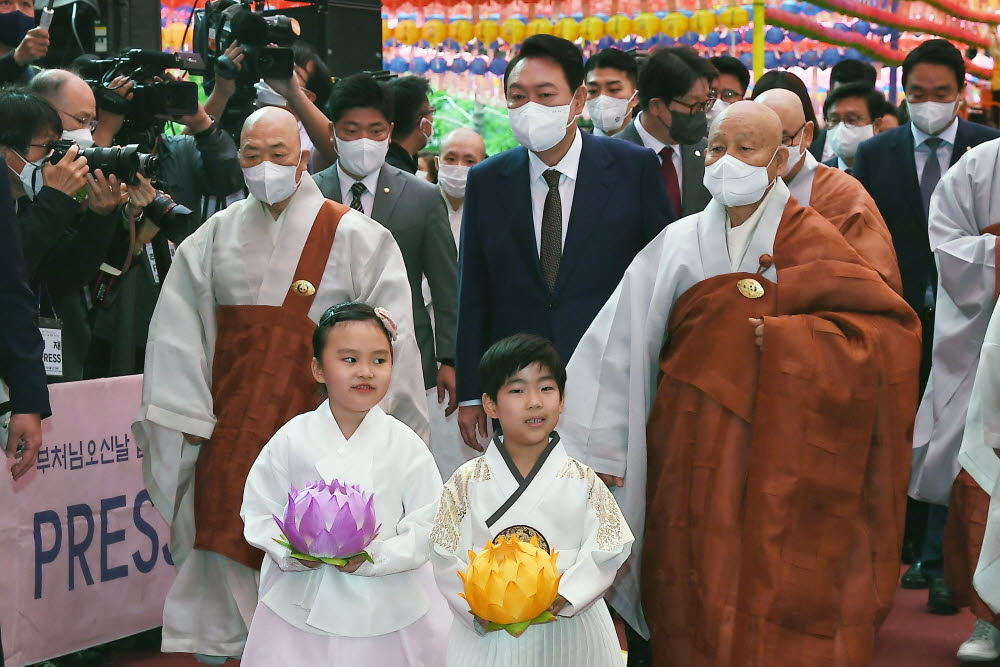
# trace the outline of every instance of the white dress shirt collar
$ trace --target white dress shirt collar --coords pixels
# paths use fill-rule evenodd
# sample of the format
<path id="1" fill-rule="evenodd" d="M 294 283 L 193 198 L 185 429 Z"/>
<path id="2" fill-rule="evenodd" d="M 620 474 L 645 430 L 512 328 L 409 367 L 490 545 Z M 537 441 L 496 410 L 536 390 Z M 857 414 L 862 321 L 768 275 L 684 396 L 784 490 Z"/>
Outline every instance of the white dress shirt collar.
<path id="1" fill-rule="evenodd" d="M 956 117 L 951 124 L 936 136 L 951 147 L 954 147 L 956 138 L 959 121 Z M 931 136 L 921 130 L 911 121 L 911 129 L 914 140 L 914 149 L 920 149 L 923 145 Z"/>
<path id="2" fill-rule="evenodd" d="M 338 159 L 337 164 L 338 176 L 341 188 L 342 199 L 342 203 L 350 207 L 352 198 L 349 191 L 356 181 L 354 177 L 346 173 L 342 168 Z M 374 171 L 363 178 L 360 182 L 364 184 L 370 194 L 374 196 L 376 193 L 378 180 L 381 168 Z"/>
<path id="3" fill-rule="evenodd" d="M 528 151 L 529 159 L 529 167 L 530 183 L 542 178 L 542 174 L 549 169 L 556 169 L 563 175 L 575 181 L 577 177 L 580 158 L 582 150 L 582 139 L 580 130 L 576 128 L 576 133 L 573 142 L 565 155 L 555 166 L 550 167 L 546 164 L 532 151 Z"/>
<path id="4" fill-rule="evenodd" d="M 673 149 L 675 155 L 679 155 L 680 148 L 678 144 L 665 144 L 647 131 L 642 124 L 641 119 L 645 112 L 640 112 L 635 121 L 635 127 L 644 145 L 652 150 L 659 156 L 662 149 L 668 146 Z"/>

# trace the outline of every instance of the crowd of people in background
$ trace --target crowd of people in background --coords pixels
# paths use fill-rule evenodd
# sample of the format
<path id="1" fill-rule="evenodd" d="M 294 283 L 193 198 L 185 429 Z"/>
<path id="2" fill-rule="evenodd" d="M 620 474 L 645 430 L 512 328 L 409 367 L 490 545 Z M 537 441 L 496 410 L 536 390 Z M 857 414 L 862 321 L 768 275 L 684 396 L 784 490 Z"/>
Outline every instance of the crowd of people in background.
<path id="1" fill-rule="evenodd" d="M 980 348 L 993 337 L 995 194 L 1000 131 L 962 118 L 966 77 L 963 55 L 945 40 L 928 40 L 906 56 L 899 108 L 877 90 L 878 72 L 870 63 L 845 59 L 833 67 L 820 115 L 805 83 L 792 72 L 774 69 L 755 81 L 740 60 L 677 47 L 635 53 L 608 48 L 584 58 L 576 45 L 546 34 L 527 39 L 503 75 L 511 130 L 520 147 L 490 157 L 475 128 L 457 128 L 437 140 L 428 80 L 357 73 L 334 81 L 320 54 L 297 42 L 293 77 L 257 81 L 253 108 L 232 124 L 236 80 L 216 71 L 205 103 L 186 116 L 129 118 L 86 80 L 87 56 L 60 70 L 31 66 L 48 51 L 48 32 L 33 25 L 33 2 L 0 8 L 0 149 L 6 168 L 0 226 L 0 373 L 11 393 L 0 397 L 18 478 L 30 470 L 50 408 L 37 367 L 42 335 L 60 340 L 61 359 L 45 366 L 48 383 L 145 373 L 142 406 L 134 427 L 152 501 L 172 526 L 178 575 L 165 606 L 161 648 L 217 665 L 240 655 L 251 664 L 275 664 L 276 656 L 356 653 L 381 664 L 446 664 L 434 642 L 457 664 L 609 664 L 616 640 L 610 614 L 624 623 L 629 665 L 778 664 L 866 665 L 904 563 L 903 588 L 928 589 L 928 612 L 949 615 L 970 604 L 979 620 L 957 654 L 963 661 L 1000 658 L 997 612 L 971 583 L 983 546 L 993 473 L 982 467 L 965 423 L 994 424 L 993 367 L 977 366 Z M 383 508 L 383 539 L 370 562 L 337 566 L 365 584 L 324 572 L 300 586 L 311 567 L 274 548 L 269 520 L 302 474 L 268 477 L 313 455 L 292 445 L 296 432 L 328 431 L 333 441 L 382 440 L 386 461 L 343 459 L 406 512 Z M 487 643 L 449 591 L 481 533 L 492 540 L 495 500 L 501 517 L 566 544 L 592 542 L 569 555 L 566 596 L 551 609 L 567 618 L 515 644 L 495 633 Z M 159 160 L 157 177 L 104 173 L 88 149 L 130 144 Z M 315 593 L 321 585 L 329 595 L 360 596 L 381 610 L 362 620 L 337 618 Z M 378 356 L 358 386 L 326 351 L 335 339 L 339 357 Z M 591 640 L 571 662 L 544 662 L 546 644 Z M 456 617 L 436 600 L 433 576 L 413 575 L 430 558 Z M 128 100 L 137 81 L 120 76 L 104 89 Z M 560 524 L 555 488 L 580 501 Z M 533 482 L 541 489 L 531 508 L 516 501 Z M 235 43 L 226 53 L 240 74 L 244 52 Z M 325 386 L 329 400 L 316 410 L 315 381 Z M 511 385 L 534 402 L 514 405 Z"/>

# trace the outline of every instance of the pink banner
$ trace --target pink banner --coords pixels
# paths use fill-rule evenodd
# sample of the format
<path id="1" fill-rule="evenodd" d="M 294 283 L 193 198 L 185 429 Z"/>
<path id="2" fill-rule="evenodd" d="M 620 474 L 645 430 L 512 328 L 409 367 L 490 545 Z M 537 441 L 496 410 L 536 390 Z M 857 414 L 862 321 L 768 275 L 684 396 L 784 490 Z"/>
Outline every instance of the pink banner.
<path id="1" fill-rule="evenodd" d="M 141 400 L 142 376 L 50 385 L 52 416 L 43 423 L 43 446 L 35 469 L 15 484 L 6 469 L 0 472 L 0 628 L 7 667 L 26 665 L 123 637 L 161 625 L 164 598 L 175 574 L 168 551 L 168 528 L 150 501 L 142 481 L 141 460 L 130 426 Z"/>

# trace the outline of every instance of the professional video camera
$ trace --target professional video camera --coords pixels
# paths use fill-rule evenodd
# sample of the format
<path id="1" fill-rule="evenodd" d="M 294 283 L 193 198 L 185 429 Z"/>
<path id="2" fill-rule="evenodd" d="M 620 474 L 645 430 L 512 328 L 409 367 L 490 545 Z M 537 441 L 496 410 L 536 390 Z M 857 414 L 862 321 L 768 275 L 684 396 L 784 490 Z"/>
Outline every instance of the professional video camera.
<path id="1" fill-rule="evenodd" d="M 197 71 L 203 68 L 200 58 L 192 54 L 175 54 L 143 49 L 132 49 L 113 59 L 90 61 L 81 73 L 93 89 L 100 108 L 125 116 L 137 123 L 151 122 L 156 115 L 181 116 L 196 113 L 198 105 L 198 92 L 196 83 L 171 80 L 166 76 L 166 70 L 177 69 Z M 131 101 L 121 96 L 110 85 L 117 76 L 126 76 L 134 82 Z"/>
<path id="2" fill-rule="evenodd" d="M 215 74 L 251 86 L 262 78 L 291 79 L 294 69 L 293 54 L 290 45 L 301 33 L 298 21 L 283 15 L 264 16 L 260 11 L 254 11 L 252 5 L 264 5 L 246 0 L 218 0 L 207 2 L 205 8 L 194 11 L 194 51 L 201 56 L 207 64 L 214 65 Z M 234 63 L 224 55 L 225 50 L 235 41 L 244 47 L 244 59 L 242 69 L 239 73 Z"/>
<path id="3" fill-rule="evenodd" d="M 79 154 L 87 159 L 87 164 L 91 174 L 99 168 L 105 176 L 115 175 L 123 182 L 129 185 L 138 185 L 137 173 L 149 179 L 155 178 L 159 173 L 159 160 L 155 156 L 140 152 L 138 144 L 119 146 L 107 148 L 97 147 L 81 150 Z M 76 144 L 71 140 L 58 140 L 49 145 L 54 150 L 48 159 L 51 164 L 59 162 L 66 154 L 69 148 Z"/>

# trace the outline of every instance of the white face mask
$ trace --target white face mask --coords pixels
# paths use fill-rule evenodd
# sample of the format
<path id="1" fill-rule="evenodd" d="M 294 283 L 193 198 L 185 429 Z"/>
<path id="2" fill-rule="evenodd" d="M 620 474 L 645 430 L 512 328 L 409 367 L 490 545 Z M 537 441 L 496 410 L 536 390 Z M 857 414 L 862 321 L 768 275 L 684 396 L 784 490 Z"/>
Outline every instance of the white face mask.
<path id="1" fill-rule="evenodd" d="M 429 144 L 432 139 L 434 135 L 434 128 L 433 123 L 429 118 L 423 117 L 420 122 L 420 130 L 423 135 Z M 424 131 L 425 125 L 430 129 L 426 132 Z"/>
<path id="2" fill-rule="evenodd" d="M 22 159 L 25 163 L 18 175 L 26 194 L 30 200 L 34 200 L 35 197 L 44 186 L 44 182 L 42 172 L 43 163 L 34 163 L 29 161 L 15 151 L 12 151 Z M 8 163 L 8 169 L 13 170 Z"/>
<path id="3" fill-rule="evenodd" d="M 768 176 L 767 167 L 752 166 L 728 154 L 705 168 L 703 183 L 715 199 L 727 207 L 747 205 L 759 202 L 772 183 Z M 780 146 L 771 158 L 772 162 Z"/>
<path id="4" fill-rule="evenodd" d="M 829 131 L 828 135 L 831 147 L 836 155 L 846 162 L 853 159 L 860 143 L 874 136 L 873 125 L 855 126 L 842 122 Z"/>
<path id="5" fill-rule="evenodd" d="M 800 130 L 800 139 L 798 144 L 788 148 L 789 154 L 787 162 L 784 170 L 781 176 L 787 176 L 800 162 L 804 158 L 807 148 L 804 142 L 804 131 Z"/>
<path id="6" fill-rule="evenodd" d="M 567 128 L 575 122 L 576 116 L 569 118 L 571 105 L 547 106 L 532 102 L 527 102 L 521 106 L 509 109 L 509 120 L 512 132 L 519 144 L 536 153 L 548 150 L 557 144 L 565 137 Z"/>
<path id="7" fill-rule="evenodd" d="M 911 120 L 916 127 L 925 133 L 931 135 L 937 135 L 950 125 L 954 119 L 957 112 L 958 100 L 954 102 L 936 102 L 930 101 L 912 104 L 908 104 L 908 109 Z"/>
<path id="8" fill-rule="evenodd" d="M 85 150 L 94 146 L 94 140 L 91 130 L 87 128 L 81 128 L 83 129 L 71 130 L 64 130 L 62 133 L 62 139 L 76 142 L 81 150 Z"/>
<path id="9" fill-rule="evenodd" d="M 470 167 L 459 165 L 453 165 L 443 164 L 439 166 L 438 178 L 438 182 L 444 192 L 448 195 L 455 198 L 464 198 L 467 178 Z"/>
<path id="10" fill-rule="evenodd" d="M 605 134 L 609 135 L 618 131 L 624 123 L 628 113 L 628 106 L 637 93 L 637 90 L 629 99 L 622 99 L 608 96 L 603 94 L 593 99 L 587 100 L 586 105 L 588 113 L 596 128 Z"/>
<path id="11" fill-rule="evenodd" d="M 379 141 L 365 138 L 348 141 L 343 140 L 335 135 L 335 141 L 341 168 L 350 175 L 362 178 L 381 168 L 386 156 L 389 146 L 389 138 Z"/>
<path id="12" fill-rule="evenodd" d="M 724 110 L 732 105 L 719 99 L 717 99 L 711 108 L 706 113 L 706 117 L 710 128 L 714 121 Z"/>
<path id="13" fill-rule="evenodd" d="M 298 165 L 278 165 L 269 161 L 264 161 L 253 167 L 243 168 L 244 177 L 251 195 L 261 202 L 272 205 L 284 201 L 292 196 L 298 187 L 297 173 Z"/>

